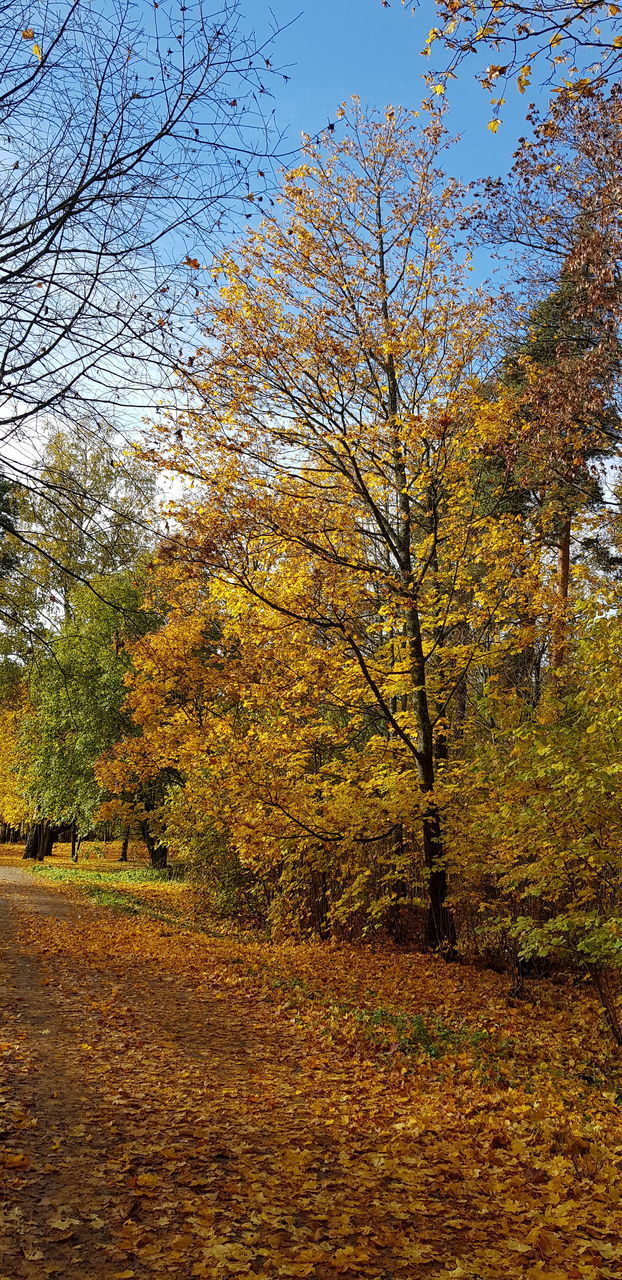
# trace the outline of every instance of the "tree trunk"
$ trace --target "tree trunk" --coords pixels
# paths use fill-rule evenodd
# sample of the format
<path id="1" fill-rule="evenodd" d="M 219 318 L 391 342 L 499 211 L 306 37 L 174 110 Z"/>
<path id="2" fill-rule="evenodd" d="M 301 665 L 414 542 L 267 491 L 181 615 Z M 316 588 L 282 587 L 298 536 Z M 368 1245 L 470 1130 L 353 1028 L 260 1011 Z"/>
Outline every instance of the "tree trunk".
<path id="1" fill-rule="evenodd" d="M 622 1027 L 620 1021 L 620 1015 L 616 998 L 614 984 L 610 973 L 605 966 L 594 964 L 587 967 L 603 1008 L 606 1020 L 613 1038 L 618 1046 L 622 1047 Z"/>
<path id="2" fill-rule="evenodd" d="M 46 857 L 51 855 L 54 843 L 58 837 L 59 826 L 50 824 L 48 820 L 44 819 L 33 823 L 28 833 L 23 858 L 41 861 Z"/>
<path id="3" fill-rule="evenodd" d="M 447 877 L 440 815 L 436 805 L 431 801 L 426 807 L 422 820 L 423 854 L 428 876 L 428 893 L 429 897 L 426 932 L 426 943 L 430 948 L 441 951 L 449 960 L 455 956 L 456 933 L 452 916 L 446 904 L 447 894 Z M 425 660 L 417 610 L 413 606 L 409 611 L 408 626 L 414 689 L 414 697 L 419 729 L 417 764 L 420 788 L 424 796 L 433 792 L 435 780 L 434 737 L 426 688 Z M 440 748 L 446 753 L 446 744 L 442 743 Z"/>
<path id="4" fill-rule="evenodd" d="M 43 830 L 40 848 L 40 860 L 43 861 L 45 857 L 52 856 L 53 846 L 58 837 L 59 831 L 58 826 L 50 824 L 46 821 L 43 825 Z"/>
<path id="5" fill-rule="evenodd" d="M 563 664 L 565 660 L 567 639 L 568 619 L 567 615 L 570 577 L 571 520 L 569 516 L 564 522 L 561 534 L 558 555 L 558 591 L 557 610 L 553 626 L 552 658 L 553 678 L 558 685 L 561 681 Z"/>
<path id="6" fill-rule="evenodd" d="M 141 824 L 141 831 L 146 846 L 148 850 L 151 864 L 156 869 L 163 869 L 167 866 L 168 856 L 168 847 L 156 839 L 151 831 L 148 821 L 144 820 Z"/>
<path id="7" fill-rule="evenodd" d="M 130 826 L 127 825 L 124 832 L 119 862 L 127 862 L 128 858 L 128 851 L 130 835 Z"/>
<path id="8" fill-rule="evenodd" d="M 447 904 L 447 875 L 444 863 L 444 851 L 439 813 L 435 805 L 430 805 L 423 821 L 423 837 L 424 859 L 428 874 L 429 905 L 426 926 L 426 941 L 428 946 L 436 950 L 440 950 L 447 959 L 452 959 L 455 955 L 456 934 L 453 919 Z"/>
<path id="9" fill-rule="evenodd" d="M 77 862 L 78 858 L 77 847 L 77 825 L 74 819 L 71 825 L 71 862 Z"/>
<path id="10" fill-rule="evenodd" d="M 327 940 L 330 936 L 328 882 L 325 870 L 311 873 L 311 891 L 316 928 L 319 936 L 322 940 Z"/>
<path id="11" fill-rule="evenodd" d="M 24 859 L 35 860 L 41 860 L 42 855 L 39 853 L 42 837 L 42 832 L 43 824 L 40 820 L 31 825 L 27 835 L 25 849 L 23 856 Z"/>
<path id="12" fill-rule="evenodd" d="M 416 714 L 418 729 L 418 743 L 414 752 L 421 792 L 425 795 L 433 791 L 435 778 L 433 728 L 427 692 L 427 672 L 417 600 L 417 578 L 413 571 L 411 503 L 406 461 L 399 417 L 400 401 L 397 370 L 392 349 L 393 334 L 389 313 L 389 288 L 386 269 L 383 218 L 380 194 L 376 206 L 376 227 L 379 276 L 382 290 L 381 313 L 389 345 L 385 368 L 388 394 L 388 419 L 392 434 L 393 476 L 398 516 L 396 544 L 399 575 L 407 603 L 404 616 L 403 636 L 408 646 L 412 704 Z M 447 882 L 439 812 L 435 805 L 431 804 L 424 811 L 422 827 L 424 861 L 428 872 L 428 895 L 427 944 L 450 958 L 455 952 L 455 930 L 451 914 L 446 906 Z"/>

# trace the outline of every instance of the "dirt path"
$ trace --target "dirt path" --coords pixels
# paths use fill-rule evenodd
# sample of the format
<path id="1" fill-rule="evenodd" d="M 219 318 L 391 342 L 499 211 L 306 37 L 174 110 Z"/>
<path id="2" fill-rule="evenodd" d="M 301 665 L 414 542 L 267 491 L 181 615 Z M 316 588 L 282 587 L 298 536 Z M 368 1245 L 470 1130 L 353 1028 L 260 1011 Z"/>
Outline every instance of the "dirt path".
<path id="1" fill-rule="evenodd" d="M 459 1049 L 442 1064 L 418 1059 L 409 1070 L 398 1054 L 381 1063 L 326 1025 L 326 1005 L 298 999 L 299 977 L 278 967 L 278 952 L 171 930 L 153 922 L 129 920 L 42 885 L 21 869 L 0 868 L 0 1280 L 59 1276 L 87 1280 L 143 1280 L 163 1274 L 176 1280 L 305 1277 L 315 1280 L 498 1280 L 504 1273 L 523 1280 L 598 1280 L 622 1276 L 622 1249 L 616 1217 L 622 1149 L 617 1137 L 617 1103 L 595 1112 L 591 1085 L 579 1096 L 569 1070 L 570 1024 L 565 1010 L 540 1033 L 541 1011 L 527 1008 L 508 1013 L 489 976 L 421 960 L 421 996 L 430 999 L 436 973 L 453 986 L 452 1003 L 468 998 L 473 1008 L 492 989 L 489 1011 L 497 1026 L 516 1019 L 529 1047 L 524 1059 L 482 1083 L 475 1059 Z M 320 988 L 349 956 L 318 947 L 311 955 Z M 395 973 L 399 961 L 352 954 L 364 977 Z M 592 1106 L 585 1138 L 572 1134 Z M 342 992 L 348 981 L 343 969 L 337 981 Z M 532 1072 L 532 1046 L 541 1056 Z"/>
<path id="2" fill-rule="evenodd" d="M 4 1276 L 34 1276 L 62 1274 L 83 1255 L 89 1234 L 82 1219 L 74 1221 L 77 1186 L 83 1201 L 91 1189 L 91 1149 L 94 1133 L 86 1143 L 85 1104 L 87 1100 L 82 1075 L 76 1072 L 72 1053 L 76 1032 L 74 1020 L 54 1001 L 49 978 L 43 974 L 39 961 L 18 944 L 19 916 L 35 913 L 66 921 L 79 921 L 83 913 L 64 896 L 51 892 L 20 868 L 0 866 L 0 1007 L 2 1014 L 2 1045 L 7 1069 L 0 1098 L 4 1144 L 0 1152 L 3 1194 L 0 1200 L 0 1267 Z"/>
<path id="3" fill-rule="evenodd" d="M 198 979 L 194 989 L 141 955 L 94 965 L 83 945 L 104 914 L 42 887 L 26 871 L 0 869 L 4 1044 L 10 1066 L 3 1099 L 6 1111 L 0 1277 L 144 1277 L 160 1272 L 179 1277 L 253 1276 L 406 1275 L 425 1275 L 438 1250 L 415 1239 L 410 1188 L 382 1172 L 388 1152 L 383 1136 L 360 1124 L 356 1074 L 309 1061 L 309 1040 L 293 1027 L 266 1022 L 266 1009 L 241 988 L 235 993 Z M 362 1175 L 374 1197 L 386 1202 L 371 1252 L 378 1258 L 372 1271 L 362 1265 L 370 1256 L 370 1200 L 352 1194 L 352 1181 Z M 357 1137 L 346 1154 L 334 1135 L 334 1087 L 356 1121 Z M 68 951 L 50 963 L 44 926 L 63 932 Z M 380 1260 L 396 1231 L 402 1258 Z M 26 950 L 20 923 L 40 942 Z M 130 940 L 132 925 L 124 921 L 120 927 Z M 428 1224 L 435 1207 L 425 1205 Z"/>

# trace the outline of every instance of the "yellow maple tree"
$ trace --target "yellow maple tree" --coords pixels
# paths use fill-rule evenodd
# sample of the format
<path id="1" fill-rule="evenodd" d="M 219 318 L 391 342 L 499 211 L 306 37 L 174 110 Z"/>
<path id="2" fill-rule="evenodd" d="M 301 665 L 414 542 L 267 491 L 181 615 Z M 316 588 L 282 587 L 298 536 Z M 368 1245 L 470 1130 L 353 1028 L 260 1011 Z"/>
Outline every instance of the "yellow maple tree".
<path id="1" fill-rule="evenodd" d="M 367 119 L 356 102 L 343 114 L 344 138 L 306 147 L 305 161 L 285 177 L 278 214 L 265 220 L 214 270 L 220 289 L 204 315 L 206 344 L 184 375 L 194 406 L 182 420 L 159 426 L 153 461 L 192 480 L 191 491 L 172 508 L 180 530 L 172 556 L 226 593 L 229 616 L 245 622 L 244 654 L 253 643 L 253 629 L 272 629 L 279 654 L 298 644 L 294 685 L 312 705 L 325 667 L 349 732 L 366 723 L 365 782 L 337 750 L 341 781 L 357 804 L 343 805 L 336 831 L 355 841 L 388 839 L 399 863 L 405 844 L 424 860 L 430 944 L 452 950 L 455 932 L 448 907 L 445 853 L 435 786 L 460 685 L 469 667 L 484 650 L 490 667 L 516 642 L 516 620 L 535 585 L 524 521 L 501 508 L 488 460 L 503 423 L 481 403 L 480 372 L 494 328 L 491 298 L 469 285 L 470 255 L 463 243 L 464 192 L 439 169 L 446 138 L 439 119 L 422 126 L 415 114 L 389 109 L 383 117 Z M 312 821 L 307 800 L 292 810 L 321 846 L 329 839 L 320 804 Z M 274 760 L 292 738 L 286 715 L 262 748 Z M 268 647 L 260 655 L 263 697 L 282 709 L 282 690 L 272 689 Z M 361 796 L 394 793 L 379 822 L 371 824 Z M 335 728 L 324 709 L 317 732 L 330 738 Z M 307 795 L 316 795 L 317 784 L 306 780 Z"/>

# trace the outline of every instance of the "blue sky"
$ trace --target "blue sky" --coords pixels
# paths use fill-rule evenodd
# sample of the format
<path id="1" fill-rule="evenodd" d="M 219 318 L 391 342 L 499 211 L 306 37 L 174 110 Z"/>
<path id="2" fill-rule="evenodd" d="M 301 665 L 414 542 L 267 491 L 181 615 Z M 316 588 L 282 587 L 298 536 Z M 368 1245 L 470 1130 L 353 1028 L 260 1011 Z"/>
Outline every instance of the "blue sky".
<path id="1" fill-rule="evenodd" d="M 388 103 L 417 107 L 425 92 L 422 76 L 430 67 L 430 59 L 421 58 L 420 51 L 429 28 L 433 25 L 435 8 L 431 0 L 424 0 L 415 14 L 395 0 L 388 9 L 383 8 L 380 0 L 273 0 L 270 9 L 281 26 L 300 16 L 277 40 L 274 62 L 291 64 L 289 84 L 277 88 L 275 103 L 279 123 L 294 146 L 303 130 L 313 134 L 326 125 L 340 102 L 356 93 L 370 106 L 383 107 Z M 466 63 L 459 79 L 451 86 L 449 128 L 462 136 L 449 167 L 464 179 L 506 172 L 518 137 L 527 130 L 523 118 L 530 98 L 510 90 L 502 124 L 495 136 L 485 128 L 492 114 L 485 91 L 474 81 L 475 62 Z M 258 31 L 265 30 L 266 10 L 262 0 L 246 0 L 246 10 Z"/>

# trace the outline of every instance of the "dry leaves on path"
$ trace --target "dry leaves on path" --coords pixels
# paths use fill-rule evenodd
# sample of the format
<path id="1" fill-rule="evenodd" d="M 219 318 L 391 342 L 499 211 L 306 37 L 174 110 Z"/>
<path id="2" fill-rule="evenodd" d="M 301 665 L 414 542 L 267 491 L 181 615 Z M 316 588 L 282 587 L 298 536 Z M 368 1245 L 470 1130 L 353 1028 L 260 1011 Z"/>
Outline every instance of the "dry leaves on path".
<path id="1" fill-rule="evenodd" d="M 12 1277 L 65 1276 L 132 1280 L 165 1273 L 174 1277 L 353 1277 L 497 1280 L 503 1272 L 530 1280 L 596 1280 L 622 1276 L 622 1253 L 617 1222 L 622 1125 L 606 1046 L 586 1053 L 586 1035 L 599 1029 L 590 1002 L 577 992 L 571 1005 L 548 987 L 537 1005 L 509 1006 L 498 977 L 427 958 L 312 945 L 271 947 L 259 942 L 202 937 L 70 902 L 59 892 L 65 918 L 25 912 L 5 954 L 2 1199 L 5 1251 L 0 1256 L 0 1276 Z M 42 890 L 33 882 L 31 908 Z"/>

